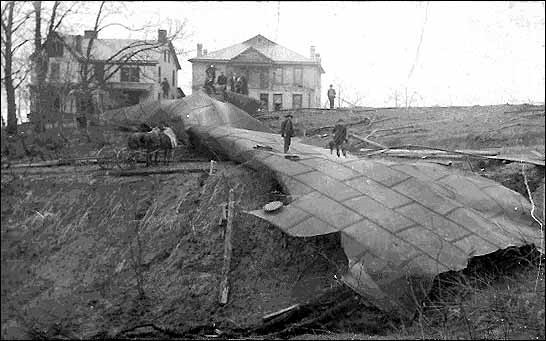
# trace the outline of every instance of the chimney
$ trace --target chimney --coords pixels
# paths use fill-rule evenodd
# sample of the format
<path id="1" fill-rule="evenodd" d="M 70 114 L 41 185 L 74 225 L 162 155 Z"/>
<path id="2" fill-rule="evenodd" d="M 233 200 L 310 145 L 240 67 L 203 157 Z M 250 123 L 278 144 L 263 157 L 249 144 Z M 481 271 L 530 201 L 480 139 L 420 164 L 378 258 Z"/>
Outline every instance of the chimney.
<path id="1" fill-rule="evenodd" d="M 158 42 L 166 42 L 167 40 L 167 31 L 162 29 L 159 29 L 158 32 Z"/>
<path id="2" fill-rule="evenodd" d="M 75 38 L 75 48 L 78 52 L 82 53 L 82 36 L 80 35 L 76 35 Z"/>
<path id="3" fill-rule="evenodd" d="M 321 59 L 320 54 L 318 53 L 316 53 L 315 56 L 315 61 L 319 63 L 320 65 Z"/>
<path id="4" fill-rule="evenodd" d="M 207 54 L 207 49 L 203 49 L 203 55 L 206 56 Z"/>
<path id="5" fill-rule="evenodd" d="M 97 32 L 93 30 L 85 30 L 84 33 L 84 38 L 89 39 L 94 38 L 92 39 L 97 39 Z"/>
<path id="6" fill-rule="evenodd" d="M 203 46 L 201 43 L 197 43 L 197 57 L 201 57 L 203 55 L 202 51 L 203 52 L 202 50 Z"/>
<path id="7" fill-rule="evenodd" d="M 315 46 L 310 46 L 310 58 L 314 60 L 315 58 Z"/>

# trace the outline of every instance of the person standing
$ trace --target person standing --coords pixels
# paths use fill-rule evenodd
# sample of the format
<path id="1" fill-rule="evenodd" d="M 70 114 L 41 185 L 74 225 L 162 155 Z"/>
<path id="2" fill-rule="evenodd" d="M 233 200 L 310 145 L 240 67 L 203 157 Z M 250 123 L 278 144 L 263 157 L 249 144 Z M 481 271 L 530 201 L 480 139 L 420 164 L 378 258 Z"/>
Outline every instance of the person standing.
<path id="1" fill-rule="evenodd" d="M 227 78 L 224 74 L 224 72 L 220 72 L 222 73 L 218 76 L 217 83 L 219 85 L 224 85 L 224 87 L 227 83 Z"/>
<path id="2" fill-rule="evenodd" d="M 343 120 L 340 118 L 334 127 L 333 132 L 333 145 L 331 142 L 330 146 L 331 154 L 333 151 L 333 147 L 337 148 L 336 149 L 337 156 L 340 157 L 340 148 L 343 155 L 347 158 L 346 151 L 346 144 L 348 141 L 348 132 Z"/>
<path id="3" fill-rule="evenodd" d="M 224 74 L 224 72 L 220 72 L 222 73 L 218 76 L 217 83 L 219 86 L 222 93 L 223 98 L 225 101 L 226 97 L 227 79 L 227 78 Z"/>
<path id="4" fill-rule="evenodd" d="M 241 79 L 241 84 L 242 82 L 241 89 L 241 93 L 245 95 L 248 95 L 248 83 L 245 77 L 242 74 Z"/>
<path id="5" fill-rule="evenodd" d="M 238 93 L 242 93 L 242 91 L 243 81 L 242 76 L 238 76 L 236 81 L 235 84 L 235 92 Z"/>
<path id="6" fill-rule="evenodd" d="M 213 83 L 216 78 L 216 69 L 214 65 L 212 63 L 206 70 L 206 75 L 208 79 L 211 79 L 212 77 Z"/>
<path id="7" fill-rule="evenodd" d="M 162 82 L 161 83 L 162 92 L 163 98 L 168 98 L 169 90 L 170 90 L 170 86 L 168 82 L 167 78 L 164 78 Z"/>
<path id="8" fill-rule="evenodd" d="M 286 119 L 282 122 L 281 127 L 281 135 L 284 139 L 284 153 L 287 154 L 290 147 L 291 141 L 291 137 L 295 136 L 294 135 L 294 129 L 293 124 L 291 118 L 294 117 L 290 114 L 285 115 Z"/>
<path id="9" fill-rule="evenodd" d="M 333 109 L 334 107 L 334 103 L 336 95 L 336 92 L 334 88 L 333 90 L 333 86 L 334 85 L 330 84 L 330 88 L 328 90 L 327 94 L 330 104 L 330 109 Z"/>
<path id="10" fill-rule="evenodd" d="M 236 89 L 235 88 L 237 80 L 237 78 L 236 73 L 234 73 L 232 72 L 230 77 L 229 80 L 229 84 L 230 90 L 231 92 L 235 92 Z"/>

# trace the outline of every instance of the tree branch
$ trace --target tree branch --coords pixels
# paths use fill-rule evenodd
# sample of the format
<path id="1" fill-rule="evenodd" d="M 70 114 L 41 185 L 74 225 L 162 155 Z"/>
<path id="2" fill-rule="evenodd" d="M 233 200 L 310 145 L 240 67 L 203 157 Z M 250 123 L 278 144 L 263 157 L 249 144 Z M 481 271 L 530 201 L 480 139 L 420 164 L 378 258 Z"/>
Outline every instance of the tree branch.
<path id="1" fill-rule="evenodd" d="M 24 82 L 27 77 L 29 73 L 29 71 L 30 70 L 26 69 L 24 74 L 23 76 L 17 84 L 17 85 L 14 86 L 14 90 L 15 90 Z"/>
<path id="2" fill-rule="evenodd" d="M 75 1 L 70 8 L 62 14 L 59 20 L 53 29 L 53 31 L 57 31 L 57 30 L 61 24 L 63 20 L 66 16 L 67 14 L 71 13 L 73 8 L 75 7 L 77 3 Z"/>
<path id="3" fill-rule="evenodd" d="M 55 19 L 57 13 L 57 9 L 60 3 L 60 1 L 55 1 L 53 6 L 49 22 L 48 29 L 46 37 L 49 37 L 52 32 L 54 27 Z"/>
<path id="4" fill-rule="evenodd" d="M 11 54 L 14 55 L 16 50 L 23 45 L 29 41 L 30 40 L 26 39 L 20 43 L 11 50 Z"/>

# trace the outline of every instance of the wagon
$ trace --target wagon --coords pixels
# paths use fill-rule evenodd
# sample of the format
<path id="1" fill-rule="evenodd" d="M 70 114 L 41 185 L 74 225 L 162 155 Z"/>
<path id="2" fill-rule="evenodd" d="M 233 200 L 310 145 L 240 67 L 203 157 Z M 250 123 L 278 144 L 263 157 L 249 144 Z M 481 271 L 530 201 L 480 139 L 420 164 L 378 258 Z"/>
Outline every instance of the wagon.
<path id="1" fill-rule="evenodd" d="M 97 163 L 101 169 L 110 170 L 116 168 L 123 170 L 135 169 L 138 163 L 146 163 L 147 150 L 143 149 L 137 150 L 132 150 L 126 147 L 121 148 L 117 148 L 109 146 L 105 146 L 96 153 Z M 174 148 L 173 152 L 186 149 L 182 146 L 178 146 Z M 149 153 L 153 155 L 157 152 L 161 152 L 161 149 L 157 149 Z M 168 162 L 175 162 L 172 160 Z"/>
<path id="2" fill-rule="evenodd" d="M 143 150 L 130 150 L 126 147 L 122 148 L 104 147 L 98 151 L 97 156 L 97 163 L 101 169 L 110 170 L 116 168 L 123 170 L 133 169 L 136 168 L 136 164 L 139 162 L 145 162 L 146 158 L 147 152 Z"/>

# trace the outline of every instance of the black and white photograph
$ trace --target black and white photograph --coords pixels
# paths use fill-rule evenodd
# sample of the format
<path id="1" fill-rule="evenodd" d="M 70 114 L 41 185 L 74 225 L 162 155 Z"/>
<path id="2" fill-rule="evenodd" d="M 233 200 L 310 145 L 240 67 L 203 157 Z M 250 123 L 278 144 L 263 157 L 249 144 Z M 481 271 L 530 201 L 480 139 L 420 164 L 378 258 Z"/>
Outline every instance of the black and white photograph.
<path id="1" fill-rule="evenodd" d="M 1 340 L 89 340 L 93 339 L 172 340 L 416 340 L 545 339 L 545 1 L 1 1 Z"/>

